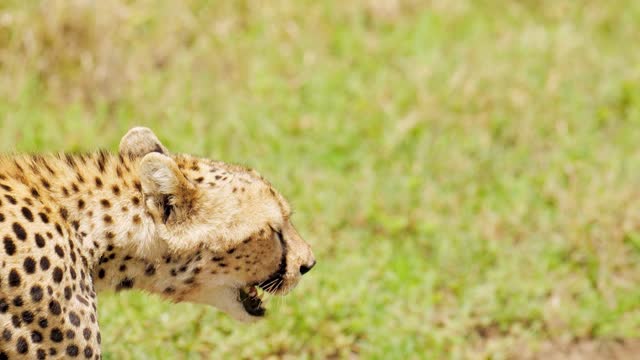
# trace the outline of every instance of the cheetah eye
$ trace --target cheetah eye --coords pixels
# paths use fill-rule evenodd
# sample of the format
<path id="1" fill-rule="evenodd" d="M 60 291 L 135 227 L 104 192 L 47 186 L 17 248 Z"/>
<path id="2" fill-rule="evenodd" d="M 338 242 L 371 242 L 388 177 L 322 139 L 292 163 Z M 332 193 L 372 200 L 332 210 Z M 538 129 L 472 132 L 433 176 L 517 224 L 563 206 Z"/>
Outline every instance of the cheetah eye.
<path id="1" fill-rule="evenodd" d="M 169 197 L 165 197 L 163 200 L 163 223 L 166 224 L 173 210 L 173 206 L 170 202 L 170 201 Z"/>

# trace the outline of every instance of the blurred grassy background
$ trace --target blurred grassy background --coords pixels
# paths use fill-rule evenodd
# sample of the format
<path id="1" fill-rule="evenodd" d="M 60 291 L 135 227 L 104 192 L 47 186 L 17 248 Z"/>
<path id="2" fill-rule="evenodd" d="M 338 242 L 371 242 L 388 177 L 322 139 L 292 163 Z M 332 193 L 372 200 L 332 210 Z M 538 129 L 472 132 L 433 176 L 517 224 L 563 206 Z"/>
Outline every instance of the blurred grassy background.
<path id="1" fill-rule="evenodd" d="M 85 150 L 103 146 L 114 149 L 127 128 L 137 124 L 151 126 L 169 148 L 256 167 L 286 195 L 296 210 L 294 221 L 314 248 L 319 264 L 292 294 L 275 305 L 269 319 L 254 326 L 241 326 L 212 309 L 188 304 L 171 305 L 138 293 L 100 296 L 100 315 L 105 359 L 290 358 L 492 358 L 522 358 L 568 344 L 640 338 L 640 46 L 640 1 L 357 0 L 191 1 L 37 1 L 3 0 L 0 4 L 0 150 L 9 151 Z"/>

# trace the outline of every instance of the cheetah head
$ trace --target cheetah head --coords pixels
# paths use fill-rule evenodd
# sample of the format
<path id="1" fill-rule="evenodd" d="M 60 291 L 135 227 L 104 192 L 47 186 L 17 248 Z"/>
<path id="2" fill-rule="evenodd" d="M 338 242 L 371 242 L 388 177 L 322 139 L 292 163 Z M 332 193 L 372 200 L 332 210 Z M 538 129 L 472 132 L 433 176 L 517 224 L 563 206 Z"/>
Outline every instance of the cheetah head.
<path id="1" fill-rule="evenodd" d="M 139 159 L 138 172 L 142 186 L 145 206 L 153 219 L 155 236 L 164 254 L 191 259 L 198 270 L 190 285 L 183 290 L 164 295 L 175 301 L 185 301 L 212 305 L 240 321 L 253 321 L 266 315 L 261 296 L 267 293 L 281 295 L 288 293 L 315 264 L 314 256 L 308 244 L 303 241 L 291 222 L 291 210 L 283 196 L 255 171 L 238 166 L 191 156 L 170 154 L 148 128 L 134 128 L 127 133 L 120 143 L 120 153 Z M 159 279 L 170 286 L 172 279 Z"/>

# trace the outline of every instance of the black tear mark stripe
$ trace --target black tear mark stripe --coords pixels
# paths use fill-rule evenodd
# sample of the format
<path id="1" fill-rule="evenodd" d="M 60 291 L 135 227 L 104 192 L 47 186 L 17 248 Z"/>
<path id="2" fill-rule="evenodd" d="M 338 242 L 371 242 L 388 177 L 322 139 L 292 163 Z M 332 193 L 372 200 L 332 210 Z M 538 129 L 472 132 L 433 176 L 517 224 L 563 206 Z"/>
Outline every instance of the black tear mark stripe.
<path id="1" fill-rule="evenodd" d="M 278 270 L 274 273 L 268 278 L 257 285 L 263 288 L 265 287 L 271 287 L 271 285 L 279 279 L 282 279 L 286 273 L 287 263 L 286 257 L 288 250 L 285 242 L 281 232 L 273 230 L 277 235 L 282 248 L 282 254 L 281 259 Z M 270 288 L 269 291 L 277 291 L 284 282 L 279 282 L 280 285 L 275 286 L 275 288 Z"/>

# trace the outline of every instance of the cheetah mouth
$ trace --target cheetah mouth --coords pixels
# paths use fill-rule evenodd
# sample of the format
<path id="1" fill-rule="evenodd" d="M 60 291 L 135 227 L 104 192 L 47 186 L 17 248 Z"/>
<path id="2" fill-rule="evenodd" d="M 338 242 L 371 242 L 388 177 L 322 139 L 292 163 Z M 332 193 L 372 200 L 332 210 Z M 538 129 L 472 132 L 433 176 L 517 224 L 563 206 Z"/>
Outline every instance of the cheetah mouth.
<path id="1" fill-rule="evenodd" d="M 242 304 L 246 312 L 252 316 L 261 317 L 265 315 L 266 311 L 265 307 L 264 307 L 261 295 L 258 291 L 255 286 L 250 286 L 243 288 L 239 289 L 239 300 Z"/>
<path id="2" fill-rule="evenodd" d="M 242 288 L 238 289 L 238 299 L 242 304 L 246 312 L 253 316 L 260 317 L 264 316 L 266 312 L 263 299 L 267 293 L 272 294 L 276 294 L 282 287 L 283 282 L 282 277 L 278 276 L 276 277 L 272 277 L 255 285 L 249 285 Z"/>

